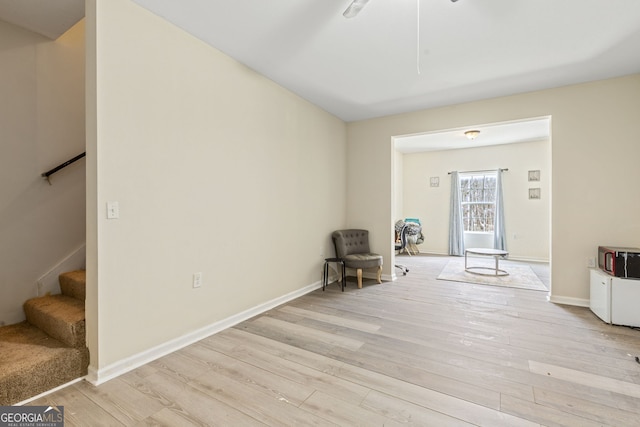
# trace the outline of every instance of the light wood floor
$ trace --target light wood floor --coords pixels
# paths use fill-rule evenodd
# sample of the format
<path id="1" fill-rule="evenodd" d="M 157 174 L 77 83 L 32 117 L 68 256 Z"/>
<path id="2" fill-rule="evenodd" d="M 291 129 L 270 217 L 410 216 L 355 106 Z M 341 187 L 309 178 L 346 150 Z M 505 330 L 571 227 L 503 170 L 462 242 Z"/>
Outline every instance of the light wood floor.
<path id="1" fill-rule="evenodd" d="M 370 279 L 358 290 L 352 278 L 343 294 L 336 284 L 309 294 L 97 387 L 80 382 L 35 401 L 32 405 L 65 405 L 66 426 L 151 425 L 297 426 L 301 425 L 424 426 L 640 426 L 640 365 L 633 359 L 640 354 L 640 330 L 606 325 L 587 309 L 549 304 L 544 292 L 435 280 L 449 258 L 417 256 L 397 258 L 412 270 L 396 282 L 379 284 Z M 544 267 L 535 266 L 539 275 L 549 274 Z"/>

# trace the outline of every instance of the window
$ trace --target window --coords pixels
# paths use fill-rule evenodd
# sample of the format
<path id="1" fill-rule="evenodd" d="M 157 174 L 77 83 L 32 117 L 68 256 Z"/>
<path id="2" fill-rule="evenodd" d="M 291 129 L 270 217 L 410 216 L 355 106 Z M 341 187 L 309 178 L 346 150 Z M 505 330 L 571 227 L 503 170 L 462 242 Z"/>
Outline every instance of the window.
<path id="1" fill-rule="evenodd" d="M 496 192 L 496 184 L 497 180 L 495 172 L 491 173 L 473 174 L 460 174 L 461 199 L 463 222 L 465 232 L 494 232 L 494 227 Z"/>

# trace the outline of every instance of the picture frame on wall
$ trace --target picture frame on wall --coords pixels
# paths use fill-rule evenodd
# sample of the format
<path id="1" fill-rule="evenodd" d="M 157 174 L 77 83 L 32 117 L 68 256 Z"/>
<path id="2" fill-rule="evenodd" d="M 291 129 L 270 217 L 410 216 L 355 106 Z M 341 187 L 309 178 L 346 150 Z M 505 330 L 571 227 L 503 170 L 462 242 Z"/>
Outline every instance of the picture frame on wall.
<path id="1" fill-rule="evenodd" d="M 541 197 L 540 188 L 529 188 L 529 199 L 540 199 Z"/>

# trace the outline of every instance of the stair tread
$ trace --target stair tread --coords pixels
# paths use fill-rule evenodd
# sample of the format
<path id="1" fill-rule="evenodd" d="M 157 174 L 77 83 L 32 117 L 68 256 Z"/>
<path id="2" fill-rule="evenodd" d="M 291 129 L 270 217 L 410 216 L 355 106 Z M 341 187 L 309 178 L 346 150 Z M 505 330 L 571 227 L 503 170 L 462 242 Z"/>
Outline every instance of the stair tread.
<path id="1" fill-rule="evenodd" d="M 85 307 L 84 302 L 72 297 L 67 296 L 65 295 L 58 294 L 54 295 L 49 295 L 28 300 L 25 304 L 38 309 L 40 311 L 48 314 L 65 322 L 72 323 L 84 320 L 85 318 Z"/>
<path id="2" fill-rule="evenodd" d="M 35 298 L 28 300 L 24 305 L 25 314 L 28 322 L 37 327 L 56 339 L 71 347 L 85 347 L 85 320 L 84 301 L 64 295 L 59 294 Z"/>
<path id="3" fill-rule="evenodd" d="M 76 378 L 86 375 L 88 364 L 88 350 L 84 348 L 70 348 L 42 331 L 26 322 L 0 327 L 0 405 L 11 405 L 66 383 Z"/>
<path id="4" fill-rule="evenodd" d="M 39 363 L 69 348 L 59 341 L 51 337 L 36 327 L 25 322 L 22 323 L 0 327 L 0 366 L 7 366 L 12 363 L 18 371 L 23 366 L 27 366 L 34 363 Z M 30 351 L 30 357 L 24 357 L 26 351 Z"/>

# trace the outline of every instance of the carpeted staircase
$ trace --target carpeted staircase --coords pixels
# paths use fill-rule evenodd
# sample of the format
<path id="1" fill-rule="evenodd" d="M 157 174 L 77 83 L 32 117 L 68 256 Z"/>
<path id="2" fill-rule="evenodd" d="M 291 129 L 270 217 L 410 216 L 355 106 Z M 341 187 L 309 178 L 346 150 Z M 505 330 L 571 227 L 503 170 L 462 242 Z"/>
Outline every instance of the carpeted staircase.
<path id="1" fill-rule="evenodd" d="M 87 374 L 89 355 L 85 340 L 85 270 L 79 270 L 61 274 L 59 278 L 62 294 L 50 295 L 31 299 L 25 302 L 24 309 L 27 320 L 21 323 L 0 327 L 0 406 L 15 404 Z"/>

